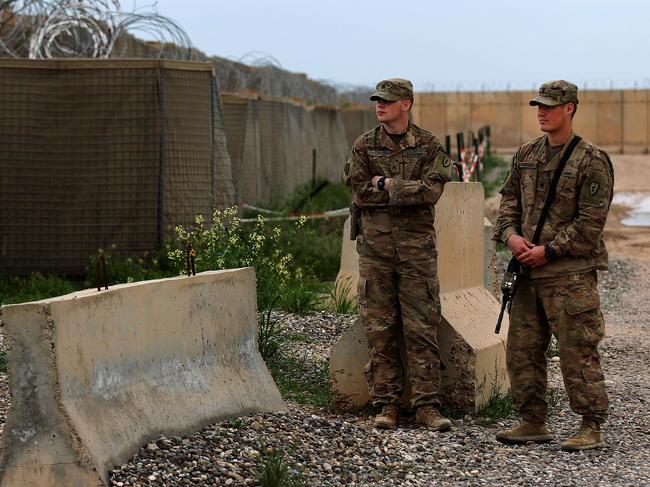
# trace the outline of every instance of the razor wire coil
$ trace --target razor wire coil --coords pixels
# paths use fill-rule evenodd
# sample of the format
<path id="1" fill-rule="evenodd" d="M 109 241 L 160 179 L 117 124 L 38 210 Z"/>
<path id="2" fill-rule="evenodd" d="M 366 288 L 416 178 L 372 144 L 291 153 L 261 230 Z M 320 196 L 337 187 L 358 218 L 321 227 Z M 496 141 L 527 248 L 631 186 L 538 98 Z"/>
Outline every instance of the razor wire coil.
<path id="1" fill-rule="evenodd" d="M 117 49 L 118 41 L 131 35 L 142 34 L 149 39 L 148 46 L 158 50 L 157 57 L 172 59 L 191 59 L 193 55 L 192 43 L 188 35 L 177 22 L 154 12 L 127 12 L 122 10 L 119 0 L 0 0 L 0 56 L 36 59 L 68 57 L 95 58 L 122 57 L 126 52 L 125 48 Z"/>

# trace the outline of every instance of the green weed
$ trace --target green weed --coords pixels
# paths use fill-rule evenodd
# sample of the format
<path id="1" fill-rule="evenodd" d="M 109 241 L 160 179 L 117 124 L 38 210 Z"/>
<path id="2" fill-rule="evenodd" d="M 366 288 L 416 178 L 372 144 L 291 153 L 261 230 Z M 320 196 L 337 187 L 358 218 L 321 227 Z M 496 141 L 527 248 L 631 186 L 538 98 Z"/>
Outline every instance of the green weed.
<path id="1" fill-rule="evenodd" d="M 508 162 L 504 159 L 496 154 L 492 154 L 483 158 L 483 170 L 481 174 L 481 182 L 483 185 L 486 198 L 494 195 L 501 186 L 506 176 L 509 166 Z"/>
<path id="2" fill-rule="evenodd" d="M 280 245 L 281 228 L 277 226 L 268 228 L 262 216 L 258 216 L 256 224 L 251 228 L 243 228 L 237 213 L 237 208 L 233 207 L 225 210 L 216 210 L 213 216 L 214 224 L 206 227 L 204 219 L 201 215 L 197 216 L 194 228 L 186 229 L 181 226 L 176 226 L 176 236 L 182 247 L 169 252 L 169 258 L 178 273 L 186 273 L 186 262 L 185 247 L 188 243 L 196 250 L 195 265 L 197 272 L 208 270 L 227 269 L 252 266 L 256 270 L 258 306 L 262 309 L 266 309 L 276 300 L 279 290 L 285 289 L 292 275 L 291 263 L 293 256 Z M 292 227 L 295 232 L 305 224 L 302 220 Z"/>
<path id="3" fill-rule="evenodd" d="M 80 287 L 72 282 L 61 277 L 53 276 L 44 276 L 38 273 L 34 273 L 28 277 L 0 277 L 0 304 L 13 304 L 40 300 L 66 294 L 73 292 Z"/>
<path id="4" fill-rule="evenodd" d="M 235 429 L 241 429 L 244 424 L 243 420 L 240 418 L 232 418 L 227 422 L 228 428 Z"/>
<path id="5" fill-rule="evenodd" d="M 330 304 L 332 311 L 341 314 L 353 314 L 357 312 L 357 304 L 356 299 L 348 297 L 352 287 L 352 276 L 347 276 L 347 277 L 337 280 L 334 285 L 330 293 Z"/>
<path id="6" fill-rule="evenodd" d="M 272 450 L 269 454 L 265 455 L 261 464 L 256 473 L 256 482 L 262 487 L 299 487 L 304 485 L 297 474 L 293 473 L 289 465 L 283 458 L 281 453 L 276 450 Z"/>
<path id="7" fill-rule="evenodd" d="M 285 282 L 280 291 L 280 307 L 285 310 L 296 313 L 308 313 L 315 310 L 317 298 L 316 294 L 308 285 L 302 272 L 299 268 L 292 278 Z"/>
<path id="8" fill-rule="evenodd" d="M 153 253 L 145 252 L 138 256 L 128 256 L 119 251 L 115 244 L 106 249 L 99 249 L 98 254 L 90 258 L 87 268 L 85 286 L 89 288 L 96 286 L 98 277 L 100 286 L 104 284 L 103 277 L 100 272 L 98 276 L 97 261 L 100 255 L 105 258 L 106 280 L 109 285 L 134 282 L 171 277 L 178 274 L 171 265 L 167 257 L 167 253 L 171 248 L 171 243 L 168 243 L 165 249 Z"/>
<path id="9" fill-rule="evenodd" d="M 275 360 L 281 347 L 283 342 L 283 338 L 281 334 L 277 319 L 271 319 L 271 311 L 272 305 L 265 312 L 260 314 L 258 324 L 258 348 L 261 355 L 267 364 Z"/>
<path id="10" fill-rule="evenodd" d="M 276 359 L 267 364 L 276 384 L 281 392 L 283 398 L 291 400 L 301 404 L 307 404 L 318 407 L 331 408 L 331 400 L 329 382 L 328 363 L 324 361 L 311 364 L 306 360 L 284 353 L 276 355 Z"/>
<path id="11" fill-rule="evenodd" d="M 493 386 L 489 399 L 480 409 L 477 413 L 477 416 L 481 417 L 483 424 L 489 425 L 499 420 L 511 417 L 514 412 L 511 393 L 504 394 L 497 386 Z"/>

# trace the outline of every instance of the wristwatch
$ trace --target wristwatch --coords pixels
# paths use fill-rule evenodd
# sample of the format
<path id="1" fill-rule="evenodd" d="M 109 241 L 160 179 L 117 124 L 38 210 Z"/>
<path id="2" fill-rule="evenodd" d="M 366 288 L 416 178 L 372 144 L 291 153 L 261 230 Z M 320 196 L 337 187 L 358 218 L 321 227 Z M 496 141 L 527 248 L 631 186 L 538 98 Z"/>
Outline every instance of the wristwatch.
<path id="1" fill-rule="evenodd" d="M 381 177 L 377 182 L 377 188 L 381 191 L 383 191 L 384 190 L 386 177 Z"/>
<path id="2" fill-rule="evenodd" d="M 546 260 L 550 262 L 554 260 L 558 257 L 554 249 L 548 244 L 547 244 L 545 245 L 544 246 L 544 252 Z"/>

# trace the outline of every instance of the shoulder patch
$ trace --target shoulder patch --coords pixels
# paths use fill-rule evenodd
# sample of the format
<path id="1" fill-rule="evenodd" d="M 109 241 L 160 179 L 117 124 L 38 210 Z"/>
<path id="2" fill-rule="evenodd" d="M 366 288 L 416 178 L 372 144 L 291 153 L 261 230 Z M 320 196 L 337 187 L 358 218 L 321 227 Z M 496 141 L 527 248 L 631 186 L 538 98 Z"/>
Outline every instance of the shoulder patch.
<path id="1" fill-rule="evenodd" d="M 581 201 L 590 206 L 600 207 L 609 204 L 609 194 L 608 179 L 606 175 L 599 171 L 595 171 L 588 174 L 586 179 L 583 185 Z"/>

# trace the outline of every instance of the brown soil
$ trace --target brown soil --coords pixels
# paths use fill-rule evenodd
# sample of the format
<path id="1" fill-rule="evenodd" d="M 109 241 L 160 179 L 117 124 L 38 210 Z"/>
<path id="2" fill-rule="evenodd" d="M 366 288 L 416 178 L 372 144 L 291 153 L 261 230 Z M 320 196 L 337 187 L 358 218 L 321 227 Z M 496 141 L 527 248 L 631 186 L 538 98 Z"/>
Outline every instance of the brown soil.
<path id="1" fill-rule="evenodd" d="M 643 259 L 650 259 L 650 227 L 627 227 L 620 223 L 629 213 L 629 208 L 616 204 L 611 207 L 605 230 L 605 241 L 610 254 Z M 611 155 L 615 173 L 615 193 L 622 192 L 650 192 L 650 155 Z M 498 209 L 500 198 L 500 194 L 485 200 L 485 216 L 494 223 Z"/>

